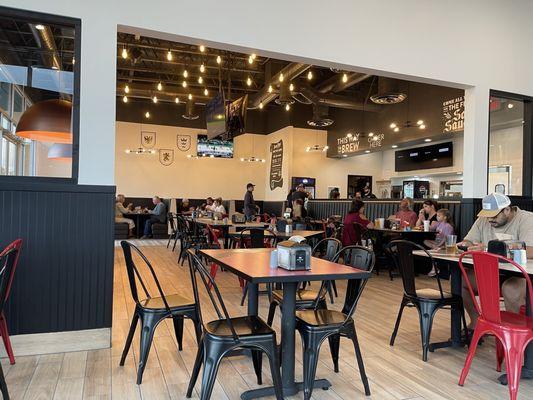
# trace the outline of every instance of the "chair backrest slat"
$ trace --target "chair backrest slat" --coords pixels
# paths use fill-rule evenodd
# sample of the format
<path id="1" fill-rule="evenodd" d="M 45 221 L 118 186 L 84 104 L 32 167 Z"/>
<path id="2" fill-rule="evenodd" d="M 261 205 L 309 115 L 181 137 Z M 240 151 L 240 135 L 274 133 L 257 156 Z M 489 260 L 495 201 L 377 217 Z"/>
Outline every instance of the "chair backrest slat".
<path id="1" fill-rule="evenodd" d="M 336 255 L 339 251 L 341 249 L 342 245 L 341 241 L 335 238 L 331 237 L 326 238 L 322 239 L 317 243 L 313 249 L 312 253 L 314 257 L 322 258 L 329 261 L 333 261 Z"/>

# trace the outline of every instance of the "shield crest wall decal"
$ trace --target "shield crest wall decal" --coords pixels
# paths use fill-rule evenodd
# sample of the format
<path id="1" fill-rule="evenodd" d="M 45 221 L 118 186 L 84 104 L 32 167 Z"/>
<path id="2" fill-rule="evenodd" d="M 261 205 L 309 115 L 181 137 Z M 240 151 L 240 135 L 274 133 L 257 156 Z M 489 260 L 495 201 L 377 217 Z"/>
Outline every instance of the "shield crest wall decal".
<path id="1" fill-rule="evenodd" d="M 173 163 L 174 159 L 174 150 L 172 149 L 160 149 L 159 152 L 159 160 L 162 165 L 167 166 L 171 165 Z"/>
<path id="2" fill-rule="evenodd" d="M 182 135 L 178 134 L 177 137 L 177 146 L 179 150 L 185 152 L 189 150 L 191 146 L 191 136 L 189 135 Z"/>
<path id="3" fill-rule="evenodd" d="M 147 148 L 152 148 L 155 146 L 156 142 L 156 132 L 142 131 L 141 132 L 141 146 Z"/>

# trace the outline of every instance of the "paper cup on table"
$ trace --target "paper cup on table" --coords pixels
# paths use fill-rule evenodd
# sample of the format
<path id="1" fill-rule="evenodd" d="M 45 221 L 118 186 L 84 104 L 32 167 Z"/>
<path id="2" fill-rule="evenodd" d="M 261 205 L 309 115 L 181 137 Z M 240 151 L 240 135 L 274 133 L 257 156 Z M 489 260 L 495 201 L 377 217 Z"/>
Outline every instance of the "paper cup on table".
<path id="1" fill-rule="evenodd" d="M 423 224 L 423 228 L 425 232 L 429 232 L 430 225 L 430 221 L 428 220 L 424 220 Z"/>
<path id="2" fill-rule="evenodd" d="M 379 228 L 383 229 L 385 226 L 385 219 L 383 218 L 378 218 L 379 224 Z"/>

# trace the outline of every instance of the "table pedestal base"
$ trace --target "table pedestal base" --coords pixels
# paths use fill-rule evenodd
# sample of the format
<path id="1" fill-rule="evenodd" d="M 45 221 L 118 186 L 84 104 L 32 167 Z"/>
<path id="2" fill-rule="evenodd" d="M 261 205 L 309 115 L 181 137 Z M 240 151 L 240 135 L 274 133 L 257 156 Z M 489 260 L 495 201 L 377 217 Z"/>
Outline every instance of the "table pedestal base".
<path id="1" fill-rule="evenodd" d="M 241 394 L 241 400 L 247 400 L 270 396 L 275 396 L 274 387 L 270 387 L 260 388 L 247 391 Z M 295 382 L 294 386 L 287 388 L 283 388 L 283 396 L 286 397 L 294 395 L 303 390 L 303 382 Z M 326 379 L 319 379 L 314 381 L 313 389 L 322 388 L 323 390 L 327 390 L 331 387 L 331 383 Z"/>
<path id="2" fill-rule="evenodd" d="M 521 375 L 521 379 L 533 379 L 533 369 L 530 369 L 526 367 L 523 367 L 522 370 Z M 498 379 L 499 382 L 503 385 L 507 385 L 508 381 L 507 380 L 507 374 L 502 374 Z"/>

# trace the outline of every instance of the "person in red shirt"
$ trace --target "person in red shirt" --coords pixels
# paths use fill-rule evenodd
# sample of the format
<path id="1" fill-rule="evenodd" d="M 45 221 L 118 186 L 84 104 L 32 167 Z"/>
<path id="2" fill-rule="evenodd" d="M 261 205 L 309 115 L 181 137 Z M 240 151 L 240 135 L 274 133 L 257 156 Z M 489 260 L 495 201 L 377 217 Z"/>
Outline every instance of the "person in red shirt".
<path id="1" fill-rule="evenodd" d="M 354 223 L 358 223 L 364 228 L 368 227 L 371 228 L 373 227 L 373 223 L 367 219 L 367 218 L 364 214 L 364 202 L 360 200 L 354 199 L 352 202 L 351 207 L 348 213 L 344 219 L 344 223 L 342 235 L 342 242 L 343 246 L 346 246 L 356 244 L 360 241 L 360 237 L 358 235 L 355 230 Z"/>
<path id="2" fill-rule="evenodd" d="M 399 210 L 395 214 L 390 216 L 388 220 L 400 220 L 402 227 L 409 226 L 412 228 L 415 227 L 418 218 L 416 213 L 412 209 L 413 202 L 411 198 L 407 197 L 402 199 L 399 206 Z"/>

